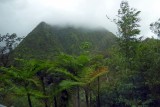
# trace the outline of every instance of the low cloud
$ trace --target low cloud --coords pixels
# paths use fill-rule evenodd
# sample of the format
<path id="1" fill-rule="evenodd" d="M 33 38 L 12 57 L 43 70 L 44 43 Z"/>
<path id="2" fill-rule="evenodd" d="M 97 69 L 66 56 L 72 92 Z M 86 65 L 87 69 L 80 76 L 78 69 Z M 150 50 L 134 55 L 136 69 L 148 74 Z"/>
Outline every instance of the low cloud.
<path id="1" fill-rule="evenodd" d="M 116 15 L 119 8 L 119 4 L 121 3 L 121 0 L 66 0 L 15 0 L 0 0 L 0 11 L 1 15 L 0 20 L 0 34 L 13 33 L 17 33 L 19 37 L 20 36 L 26 36 L 36 25 L 42 21 L 46 21 L 48 23 L 62 25 L 68 24 L 76 26 L 80 26 L 97 27 L 99 26 L 104 27 L 112 32 L 116 34 L 117 28 L 115 24 L 106 19 L 106 14 L 111 18 L 115 18 Z M 134 7 L 141 11 L 142 11 L 140 15 L 142 21 L 140 22 L 141 26 L 142 33 L 140 34 L 143 36 L 152 36 L 149 29 L 149 24 L 154 21 L 155 21 L 160 17 L 160 13 L 158 12 L 160 8 L 158 5 L 160 2 L 157 0 L 148 1 L 146 0 L 136 1 L 138 0 L 129 0 L 130 7 Z"/>

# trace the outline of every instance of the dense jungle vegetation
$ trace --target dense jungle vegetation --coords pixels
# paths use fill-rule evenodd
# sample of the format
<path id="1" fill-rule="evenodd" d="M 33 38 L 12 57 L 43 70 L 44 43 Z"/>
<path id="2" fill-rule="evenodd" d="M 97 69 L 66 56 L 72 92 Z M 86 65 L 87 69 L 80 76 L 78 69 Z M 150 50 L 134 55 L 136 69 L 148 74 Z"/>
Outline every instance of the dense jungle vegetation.
<path id="1" fill-rule="evenodd" d="M 44 22 L 40 23 L 27 37 L 23 38 L 17 37 L 17 34 L 12 34 L 0 35 L 0 80 L 0 103 L 9 107 L 13 106 L 16 107 L 159 107 L 160 105 L 160 39 L 159 41 L 160 33 L 160 19 L 150 24 L 151 31 L 155 34 L 155 38 L 147 38 L 139 37 L 140 33 L 139 24 L 140 20 L 139 16 L 140 12 L 135 9 L 130 7 L 127 1 L 121 1 L 120 8 L 118 11 L 117 18 L 112 20 L 113 19 L 107 18 L 118 26 L 118 32 L 116 36 L 110 32 L 103 29 L 94 30 L 68 27 L 61 28 L 56 26 L 52 27 Z"/>

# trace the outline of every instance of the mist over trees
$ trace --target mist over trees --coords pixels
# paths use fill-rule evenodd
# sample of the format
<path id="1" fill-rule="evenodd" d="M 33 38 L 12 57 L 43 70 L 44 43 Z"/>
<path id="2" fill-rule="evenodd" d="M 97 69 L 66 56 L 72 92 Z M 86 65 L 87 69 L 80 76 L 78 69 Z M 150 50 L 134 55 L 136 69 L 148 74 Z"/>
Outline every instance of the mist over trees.
<path id="1" fill-rule="evenodd" d="M 139 23 L 142 19 L 138 16 L 141 12 L 131 7 L 127 1 L 122 1 L 117 16 L 118 17 L 112 21 L 117 25 L 118 32 L 115 38 L 112 33 L 102 30 L 92 31 L 77 29 L 73 29 L 72 27 L 64 28 L 63 29 L 54 27 L 54 29 L 45 23 L 42 23 L 25 38 L 19 38 L 16 34 L 0 36 L 0 47 L 0 103 L 7 106 L 24 107 L 160 107 L 160 80 L 159 76 L 160 72 L 160 39 L 159 41 L 160 33 L 160 20 L 154 22 L 150 24 L 150 29 L 157 37 L 157 39 L 153 38 L 147 38 L 142 40 L 136 36 L 140 35 Z M 21 40 L 22 42 L 18 45 Z"/>
<path id="2" fill-rule="evenodd" d="M 6 35 L 0 35 L 0 65 L 6 67 L 8 66 L 10 61 L 9 62 L 10 58 L 9 60 L 10 57 L 10 54 L 15 47 L 20 43 L 23 38 L 24 37 L 17 37 L 17 35 L 15 33 L 11 34 L 11 35 L 7 33 Z"/>

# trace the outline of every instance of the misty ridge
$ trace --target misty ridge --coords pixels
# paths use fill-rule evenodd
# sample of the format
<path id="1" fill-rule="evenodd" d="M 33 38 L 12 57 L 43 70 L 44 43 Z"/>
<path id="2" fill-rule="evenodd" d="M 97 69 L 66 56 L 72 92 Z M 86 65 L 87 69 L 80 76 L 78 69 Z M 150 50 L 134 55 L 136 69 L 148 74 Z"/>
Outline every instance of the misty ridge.
<path id="1" fill-rule="evenodd" d="M 56 24 L 48 23 L 44 21 L 43 21 L 41 22 L 40 23 L 40 24 L 44 24 L 45 26 L 45 24 L 51 26 L 53 30 L 54 29 L 58 29 L 58 30 L 70 28 L 71 29 L 76 29 L 84 32 L 87 31 L 85 32 L 89 31 L 87 32 L 94 31 L 109 31 L 107 29 L 101 26 L 94 26 L 82 25 L 70 24 L 72 23 L 68 24 L 70 23 L 64 24 Z"/>
<path id="2" fill-rule="evenodd" d="M 68 0 L 70 1 L 66 2 L 63 0 L 40 0 L 42 1 L 34 0 L 22 0 L 24 1 L 18 0 L 1 0 L 0 3 L 0 8 L 1 18 L 0 23 L 1 23 L 0 27 L 0 31 L 2 35 L 6 34 L 7 33 L 11 33 L 9 34 L 16 33 L 19 37 L 25 36 L 33 29 L 42 21 L 44 21 L 52 25 L 71 25 L 78 26 L 97 27 L 101 26 L 116 34 L 117 30 L 117 28 L 115 24 L 110 22 L 106 17 L 106 14 L 112 19 L 116 18 L 117 10 L 119 9 L 119 5 L 121 2 L 121 0 L 113 1 L 115 0 L 111 1 L 101 0 L 102 1 L 94 0 L 87 0 L 89 1 L 83 0 Z M 142 19 L 141 24 L 141 35 L 143 35 L 146 37 L 152 37 L 153 35 L 149 29 L 149 25 L 152 21 L 153 22 L 159 18 L 158 5 L 159 4 L 157 0 L 151 1 L 146 1 L 144 6 L 144 1 L 134 2 L 136 1 L 128 0 L 131 5 L 131 6 L 143 12 L 139 15 Z M 148 14 L 152 14 L 153 15 L 148 15 Z"/>
<path id="3" fill-rule="evenodd" d="M 117 0 L 109 1 L 87 0 L 68 0 L 67 2 L 64 0 L 12 0 L 0 0 L 0 12 L 2 12 L 2 16 L 0 19 L 0 33 L 1 31 L 0 40 L 0 107 L 83 107 L 160 107 L 160 41 L 160 21 L 159 14 L 156 7 L 159 2 L 158 0 L 148 1 L 141 0 L 136 2 L 132 0 L 125 1 Z M 152 18 L 147 14 L 152 13 Z M 117 14 L 112 17 L 115 12 Z M 153 13 L 154 10 L 157 14 Z M 6 34 L 3 32 L 9 32 Z"/>

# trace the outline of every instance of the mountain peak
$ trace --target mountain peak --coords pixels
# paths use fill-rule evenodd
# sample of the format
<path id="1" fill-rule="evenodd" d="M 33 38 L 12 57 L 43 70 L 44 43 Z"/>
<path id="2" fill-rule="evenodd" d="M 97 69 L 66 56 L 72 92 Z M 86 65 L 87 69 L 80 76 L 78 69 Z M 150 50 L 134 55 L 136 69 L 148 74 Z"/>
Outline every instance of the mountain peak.
<path id="1" fill-rule="evenodd" d="M 42 26 L 47 25 L 47 23 L 43 21 L 39 23 L 38 26 Z"/>
<path id="2" fill-rule="evenodd" d="M 45 22 L 43 21 L 41 22 L 33 29 L 31 33 L 36 32 L 42 31 L 40 32 L 42 32 L 46 30 L 51 28 L 51 26 Z"/>
<path id="3" fill-rule="evenodd" d="M 50 25 L 43 21 L 39 23 L 36 28 L 39 27 L 43 27 L 50 26 Z"/>

